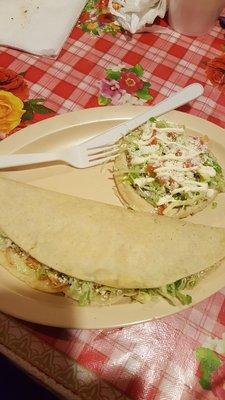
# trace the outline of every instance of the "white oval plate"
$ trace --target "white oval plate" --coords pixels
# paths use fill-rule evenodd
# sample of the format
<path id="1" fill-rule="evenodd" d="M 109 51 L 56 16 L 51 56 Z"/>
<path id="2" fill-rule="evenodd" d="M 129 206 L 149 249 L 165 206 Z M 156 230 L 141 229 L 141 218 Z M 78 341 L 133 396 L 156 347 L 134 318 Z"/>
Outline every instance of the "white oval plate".
<path id="1" fill-rule="evenodd" d="M 3 312 L 28 321 L 53 326 L 69 328 L 96 329 L 124 326 L 157 318 L 172 314 L 187 308 L 181 305 L 177 306 L 172 306 L 162 299 L 158 298 L 146 304 L 135 303 L 96 307 L 80 307 L 73 300 L 56 295 L 39 292 L 29 287 L 9 274 L 4 268 L 0 268 L 0 308 Z M 127 106 L 90 109 L 69 113 L 46 120 L 26 128 L 9 137 L 0 143 L 0 154 L 37 152 L 52 150 L 80 142 L 101 132 L 143 111 L 143 107 Z M 110 165 L 81 170 L 73 168 L 58 162 L 47 165 L 31 166 L 14 170 L 4 170 L 1 175 L 37 186 L 65 193 L 121 206 L 120 202 L 116 195 Z M 225 137 L 223 129 L 213 124 L 194 116 L 174 111 L 167 114 L 166 118 L 172 121 L 185 124 L 189 133 L 205 134 L 209 136 L 212 150 L 217 157 L 224 170 L 225 168 Z M 224 262 L 218 269 L 207 277 L 195 288 L 191 292 L 193 300 L 192 305 L 211 295 L 225 286 Z M 225 194 L 217 196 L 218 207 L 213 210 L 211 206 L 196 215 L 188 218 L 193 222 L 225 227 Z"/>

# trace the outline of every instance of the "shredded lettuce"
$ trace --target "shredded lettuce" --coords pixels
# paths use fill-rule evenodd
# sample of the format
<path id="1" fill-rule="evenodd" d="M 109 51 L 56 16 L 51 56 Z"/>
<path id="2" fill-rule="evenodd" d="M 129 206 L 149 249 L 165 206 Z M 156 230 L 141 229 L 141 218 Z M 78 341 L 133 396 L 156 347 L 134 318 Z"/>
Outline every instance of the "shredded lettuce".
<path id="1" fill-rule="evenodd" d="M 208 156 L 205 162 L 205 165 L 213 167 L 215 171 L 219 174 L 222 174 L 222 169 L 220 165 L 218 163 L 214 156 L 213 156 L 209 154 L 206 155 Z"/>
<path id="2" fill-rule="evenodd" d="M 59 275 L 67 280 L 68 286 L 65 294 L 77 301 L 78 301 L 79 305 L 84 306 L 91 304 L 91 303 L 108 305 L 119 302 L 123 297 L 128 298 L 132 301 L 143 303 L 150 301 L 153 297 L 158 296 L 162 297 L 168 301 L 172 305 L 176 305 L 176 300 L 184 305 L 190 304 L 193 300 L 189 294 L 183 293 L 184 290 L 190 290 L 205 276 L 202 272 L 190 276 L 159 288 L 151 289 L 153 288 L 145 289 L 119 289 L 103 285 L 93 283 L 93 282 L 79 280 L 75 278 L 54 271 L 55 276 Z"/>
<path id="3" fill-rule="evenodd" d="M 185 129 L 184 125 L 175 124 L 168 121 L 153 118 L 127 135 L 121 142 L 121 151 L 125 153 L 127 160 L 127 170 L 122 173 L 122 181 L 132 186 L 140 197 L 144 198 L 149 203 L 157 210 L 159 200 L 167 195 L 171 195 L 171 199 L 164 204 L 164 214 L 168 215 L 171 210 L 176 211 L 181 208 L 185 209 L 189 206 L 193 206 L 197 205 L 202 201 L 208 199 L 207 191 L 195 192 L 192 190 L 185 189 L 185 191 L 173 194 L 174 189 L 172 179 L 164 183 L 162 178 L 159 180 L 153 169 L 152 173 L 148 171 L 148 164 L 152 157 L 146 158 L 145 153 L 139 153 L 142 147 L 147 146 L 143 144 L 144 136 L 146 141 L 146 133 L 153 124 L 155 128 L 179 128 Z M 209 189 L 213 189 L 215 194 L 225 192 L 225 180 L 223 174 L 222 169 L 214 155 L 208 149 L 206 144 L 199 155 L 199 160 L 204 167 L 212 167 L 216 172 L 215 177 L 200 170 L 192 171 L 192 176 L 188 178 L 188 172 L 185 176 L 185 179 L 191 179 L 197 182 L 203 182 L 207 183 Z M 188 142 L 193 145 L 193 138 L 190 138 L 184 133 L 175 136 L 174 141 L 182 146 L 187 146 Z M 158 141 L 155 152 L 156 156 L 159 157 L 167 154 L 167 144 Z M 135 183 L 135 179 L 148 177 L 149 176 L 153 177 L 154 181 L 147 183 L 144 187 L 139 185 L 139 183 Z M 132 163 L 136 156 L 140 159 L 138 163 Z M 143 164 L 141 155 L 143 156 Z M 154 167 L 154 161 L 152 161 Z"/>
<path id="4" fill-rule="evenodd" d="M 135 184 L 134 186 L 141 197 L 142 197 L 149 203 L 154 207 L 156 207 L 157 203 L 162 196 L 166 195 L 166 191 L 165 187 L 155 180 L 151 182 L 144 188 L 135 187 Z"/>
<path id="5" fill-rule="evenodd" d="M 35 272 L 37 280 L 45 280 L 47 276 L 47 273 L 45 268 L 41 265 L 35 270 Z"/>
<path id="6" fill-rule="evenodd" d="M 69 286 L 69 289 L 67 289 L 67 295 L 78 301 L 79 305 L 84 306 L 85 306 L 91 303 L 92 298 L 93 294 L 93 284 L 92 282 L 80 281 L 74 278 L 69 279 L 71 283 Z"/>
<path id="7" fill-rule="evenodd" d="M 127 181 L 132 185 L 134 184 L 134 180 L 139 177 L 141 176 L 141 172 L 142 168 L 140 165 L 136 165 L 129 168 L 129 170 L 124 176 L 124 177 L 123 181 Z"/>

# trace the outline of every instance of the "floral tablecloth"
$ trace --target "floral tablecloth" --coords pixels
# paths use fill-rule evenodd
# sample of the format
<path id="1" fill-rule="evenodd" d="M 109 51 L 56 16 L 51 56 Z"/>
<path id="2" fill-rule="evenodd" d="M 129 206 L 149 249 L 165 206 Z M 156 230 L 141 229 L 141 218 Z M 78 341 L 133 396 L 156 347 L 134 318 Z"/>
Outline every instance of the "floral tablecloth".
<path id="1" fill-rule="evenodd" d="M 191 82 L 199 82 L 205 86 L 204 94 L 192 103 L 180 108 L 184 111 L 208 120 L 225 128 L 225 37 L 218 23 L 207 36 L 196 38 L 183 36 L 171 30 L 161 34 L 145 33 L 131 35 L 122 31 L 107 11 L 107 1 L 88 1 L 78 24 L 73 30 L 57 59 L 36 57 L 13 49 L 0 48 L 0 125 L 1 139 L 11 134 L 19 134 L 18 130 L 27 125 L 57 114 L 90 107 L 127 103 L 153 105 Z M 119 329 L 89 331 L 85 330 L 67 330 L 45 327 L 23 322 L 0 313 L 0 350 L 29 373 L 57 392 L 64 399 L 107 399 L 160 400 L 225 399 L 225 289 L 201 303 L 179 314 L 155 321 Z M 166 21 L 156 21 L 160 26 L 167 27 Z"/>

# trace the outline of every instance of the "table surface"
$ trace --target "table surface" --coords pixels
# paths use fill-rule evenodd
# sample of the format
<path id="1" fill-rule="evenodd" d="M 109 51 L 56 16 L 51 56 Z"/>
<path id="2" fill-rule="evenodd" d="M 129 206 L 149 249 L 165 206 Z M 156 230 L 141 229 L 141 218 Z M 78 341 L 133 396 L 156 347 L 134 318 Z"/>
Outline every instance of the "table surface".
<path id="1" fill-rule="evenodd" d="M 155 321 L 119 329 L 89 331 L 85 330 L 69 330 L 45 327 L 23 322 L 0 313 L 0 351 L 35 377 L 54 389 L 64 399 L 111 399 L 158 400 L 225 399 L 225 293 L 224 289 L 197 305 L 178 314 Z M 129 69 L 137 65 L 142 77 L 137 75 L 136 84 L 147 89 L 143 100 L 129 89 L 116 97 L 111 96 L 112 105 L 124 102 L 154 104 L 190 83 L 198 82 L 204 85 L 204 94 L 192 103 L 182 107 L 181 110 L 187 112 L 225 127 L 225 56 L 224 49 L 225 39 L 222 29 L 217 24 L 208 35 L 196 38 L 188 37 L 167 29 L 166 21 L 157 22 L 166 29 L 160 33 L 141 33 L 131 36 L 121 30 L 107 13 L 105 0 L 95 1 L 95 11 L 87 7 L 80 20 L 71 33 L 57 59 L 38 57 L 13 49 L 0 48 L 0 66 L 23 75 L 23 82 L 19 85 L 19 89 L 11 85 L 3 87 L 16 95 L 22 97 L 28 111 L 26 118 L 13 132 L 27 125 L 58 114 L 95 106 L 106 107 L 110 101 L 106 95 L 109 91 L 104 85 L 109 85 L 107 70 Z M 3 68 L 0 72 L 0 89 L 4 89 L 1 84 L 1 73 L 5 73 Z"/>

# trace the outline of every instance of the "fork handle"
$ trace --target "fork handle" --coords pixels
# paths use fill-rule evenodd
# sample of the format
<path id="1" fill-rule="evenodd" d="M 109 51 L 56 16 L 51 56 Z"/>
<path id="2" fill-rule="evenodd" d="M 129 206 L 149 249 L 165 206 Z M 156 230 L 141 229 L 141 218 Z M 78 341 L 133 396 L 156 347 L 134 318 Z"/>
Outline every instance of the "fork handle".
<path id="1" fill-rule="evenodd" d="M 58 158 L 56 154 L 52 153 L 32 153 L 28 154 L 16 154 L 4 155 L 0 155 L 0 169 L 25 165 L 27 165 L 46 162 L 58 160 Z"/>

